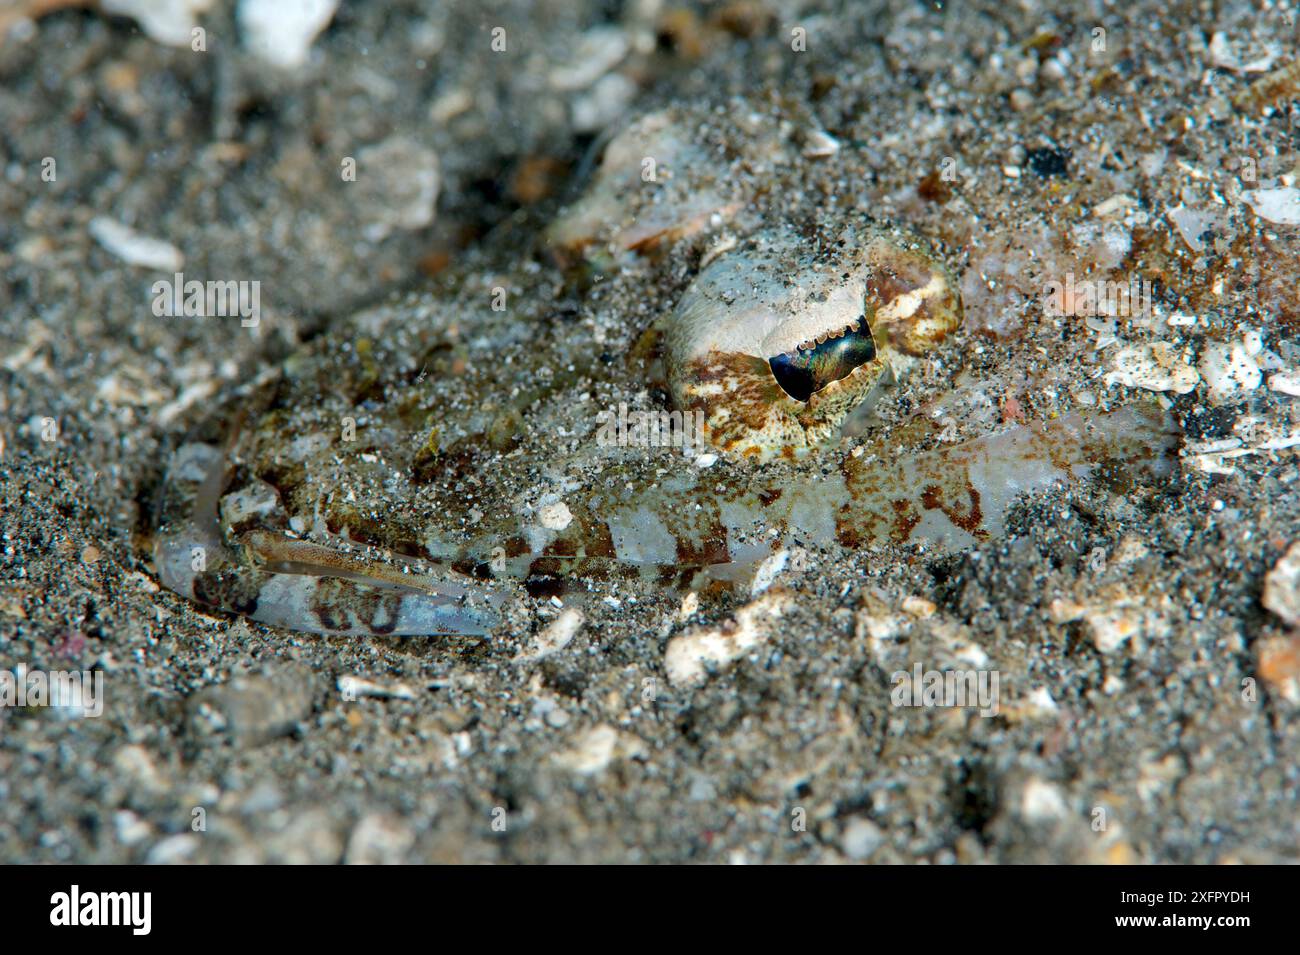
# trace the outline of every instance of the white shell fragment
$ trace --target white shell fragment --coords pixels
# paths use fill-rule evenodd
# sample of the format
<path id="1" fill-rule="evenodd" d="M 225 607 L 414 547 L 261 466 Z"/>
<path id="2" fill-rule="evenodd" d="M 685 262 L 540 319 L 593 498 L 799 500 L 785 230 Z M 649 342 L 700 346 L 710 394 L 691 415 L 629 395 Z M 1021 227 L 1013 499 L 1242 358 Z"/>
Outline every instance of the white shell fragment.
<path id="1" fill-rule="evenodd" d="M 1268 381 L 1268 387 L 1272 391 L 1290 396 L 1300 396 L 1300 372 L 1289 371 L 1287 372 L 1280 372 L 1271 376 Z"/>
<path id="2" fill-rule="evenodd" d="M 669 641 L 664 662 L 669 681 L 675 685 L 694 685 L 704 682 L 710 670 L 719 669 L 737 661 L 770 638 L 774 623 L 790 606 L 791 598 L 783 592 L 772 592 L 741 608 L 733 619 L 719 626 L 696 628 Z"/>
<path id="3" fill-rule="evenodd" d="M 579 735 L 572 748 L 555 756 L 553 761 L 560 767 L 581 775 L 593 775 L 603 770 L 618 758 L 633 758 L 645 755 L 644 745 L 635 737 L 626 734 L 607 724 L 601 724 Z"/>
<path id="4" fill-rule="evenodd" d="M 1036 777 L 1032 777 L 1026 784 L 1021 794 L 1020 803 L 1020 811 L 1026 820 L 1033 823 L 1047 823 L 1066 818 L 1070 811 L 1063 791 L 1060 787 Z"/>
<path id="5" fill-rule="evenodd" d="M 1261 73 L 1270 70 L 1277 58 L 1275 50 L 1269 49 L 1264 55 L 1244 63 L 1223 31 L 1216 31 L 1212 35 L 1206 50 L 1211 64 L 1216 67 L 1239 73 Z"/>
<path id="6" fill-rule="evenodd" d="M 1259 217 L 1273 223 L 1283 225 L 1300 225 L 1300 189 L 1293 187 L 1253 190 L 1242 192 L 1242 199 Z"/>
<path id="7" fill-rule="evenodd" d="M 1214 217 L 1205 211 L 1189 208 L 1181 204 L 1170 209 L 1168 213 L 1170 219 L 1192 252 L 1203 252 L 1205 247 L 1202 237 L 1214 223 Z"/>
<path id="8" fill-rule="evenodd" d="M 841 145 L 839 141 L 824 131 L 814 129 L 805 134 L 803 146 L 801 151 L 804 156 L 810 158 L 824 158 L 832 156 L 839 152 Z"/>
<path id="9" fill-rule="evenodd" d="M 237 17 L 244 44 L 256 57 L 273 66 L 282 69 L 294 69 L 306 64 L 312 43 L 330 22 L 338 5 L 338 0 L 240 0 Z"/>
<path id="10" fill-rule="evenodd" d="M 1147 643 L 1167 638 L 1170 631 L 1167 609 L 1167 599 L 1152 600 L 1121 585 L 1113 585 L 1082 601 L 1059 597 L 1049 605 L 1049 615 L 1058 624 L 1083 620 L 1086 636 L 1102 654 L 1115 654 L 1129 644 L 1135 653 L 1140 653 Z"/>
<path id="11" fill-rule="evenodd" d="M 1094 216 L 1098 218 L 1107 218 L 1118 213 L 1125 213 L 1140 206 L 1139 202 L 1128 194 L 1117 193 L 1095 206 L 1092 211 Z"/>
<path id="12" fill-rule="evenodd" d="M 781 549 L 760 562 L 751 585 L 751 596 L 757 596 L 767 591 L 786 567 L 789 560 L 790 552 L 785 549 Z"/>
<path id="13" fill-rule="evenodd" d="M 346 675 L 338 678 L 335 685 L 345 700 L 354 700 L 364 697 L 379 699 L 389 699 L 410 700 L 415 699 L 415 692 L 409 687 L 401 683 L 389 685 L 380 684 L 355 675 Z"/>
<path id="14" fill-rule="evenodd" d="M 1212 343 L 1205 348 L 1200 361 L 1200 369 L 1208 387 L 1211 401 L 1217 403 L 1230 399 L 1237 391 L 1249 391 L 1258 388 L 1262 380 L 1262 372 L 1243 341 Z"/>
<path id="15" fill-rule="evenodd" d="M 516 657 L 514 662 L 532 662 L 546 658 L 560 651 L 570 644 L 583 625 L 585 618 L 582 612 L 572 607 L 560 613 L 550 624 L 539 633 L 528 651 Z"/>
<path id="16" fill-rule="evenodd" d="M 171 46 L 190 46 L 192 39 L 192 32 L 198 24 L 196 15 L 207 12 L 213 5 L 213 0 L 102 0 L 101 7 L 106 14 L 131 18 L 137 22 L 144 33 L 156 42 Z"/>
<path id="17" fill-rule="evenodd" d="M 1129 346 L 1119 351 L 1114 357 L 1114 370 L 1107 374 L 1105 380 L 1106 384 L 1118 384 L 1128 387 L 1136 387 L 1159 392 L 1170 391 L 1176 394 L 1185 394 L 1194 390 L 1200 378 L 1196 369 L 1187 364 L 1164 342 Z"/>
<path id="18" fill-rule="evenodd" d="M 164 240 L 143 235 L 128 226 L 106 217 L 95 217 L 89 224 L 88 229 L 91 236 L 106 249 L 129 265 L 171 272 L 181 270 L 185 258 L 180 250 Z"/>
<path id="19" fill-rule="evenodd" d="M 550 530 L 561 531 L 568 527 L 572 522 L 573 516 L 569 508 L 562 500 L 544 505 L 538 511 L 539 521 L 542 527 Z"/>
<path id="20" fill-rule="evenodd" d="M 845 827 L 841 840 L 841 844 L 845 855 L 854 860 L 861 861 L 868 859 L 885 840 L 885 835 L 879 827 L 870 820 L 862 817 L 855 817 Z"/>

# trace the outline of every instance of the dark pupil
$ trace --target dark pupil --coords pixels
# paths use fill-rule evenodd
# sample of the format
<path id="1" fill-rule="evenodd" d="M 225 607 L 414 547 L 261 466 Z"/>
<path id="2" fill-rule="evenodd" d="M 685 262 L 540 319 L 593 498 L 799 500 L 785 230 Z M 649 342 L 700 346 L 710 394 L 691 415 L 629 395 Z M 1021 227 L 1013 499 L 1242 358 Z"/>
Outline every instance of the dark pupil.
<path id="1" fill-rule="evenodd" d="M 812 395 L 832 382 L 846 377 L 857 367 L 872 360 L 876 354 L 876 348 L 865 319 L 861 319 L 856 327 L 842 336 L 822 343 L 810 350 L 799 349 L 792 353 L 784 353 L 768 360 L 769 364 L 778 383 L 789 396 L 800 401 L 807 401 Z"/>

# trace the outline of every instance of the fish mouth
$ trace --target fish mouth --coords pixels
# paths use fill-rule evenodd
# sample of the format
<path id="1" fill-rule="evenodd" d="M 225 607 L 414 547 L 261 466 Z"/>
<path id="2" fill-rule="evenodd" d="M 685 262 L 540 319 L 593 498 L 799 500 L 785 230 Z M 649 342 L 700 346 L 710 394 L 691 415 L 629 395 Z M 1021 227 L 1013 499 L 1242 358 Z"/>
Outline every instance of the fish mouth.
<path id="1" fill-rule="evenodd" d="M 768 359 L 768 364 L 778 384 L 791 399 L 806 403 L 816 393 L 834 382 L 849 376 L 859 367 L 875 359 L 877 348 L 866 315 L 861 315 L 857 321 L 838 332 L 830 332 L 802 344 L 792 351 L 783 353 Z"/>

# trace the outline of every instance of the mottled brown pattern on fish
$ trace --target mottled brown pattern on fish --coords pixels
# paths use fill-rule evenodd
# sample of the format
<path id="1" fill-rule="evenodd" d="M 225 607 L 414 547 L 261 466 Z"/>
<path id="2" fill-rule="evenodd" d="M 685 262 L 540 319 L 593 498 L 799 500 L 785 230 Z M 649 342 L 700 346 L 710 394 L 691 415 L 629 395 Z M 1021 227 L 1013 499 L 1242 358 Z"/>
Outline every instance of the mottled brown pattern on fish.
<path id="1" fill-rule="evenodd" d="M 908 541 L 912 532 L 920 522 L 921 518 L 912 501 L 908 499 L 896 499 L 890 502 L 893 513 L 893 520 L 890 531 L 890 539 L 897 543 L 904 543 Z"/>
<path id="2" fill-rule="evenodd" d="M 987 539 L 988 531 L 981 527 L 983 520 L 978 490 L 967 480 L 964 489 L 970 504 L 964 511 L 954 502 L 949 501 L 942 487 L 937 484 L 927 485 L 922 491 L 921 500 L 924 507 L 931 510 L 940 509 L 954 525 L 970 533 L 978 539 Z"/>
<path id="3" fill-rule="evenodd" d="M 575 513 L 571 524 L 543 549 L 542 557 L 616 559 L 617 553 L 607 521 L 594 517 L 583 507 Z"/>
<path id="4" fill-rule="evenodd" d="M 253 614 L 258 607 L 259 593 L 270 575 L 244 567 L 231 566 L 224 569 L 210 570 L 197 574 L 193 582 L 193 597 L 199 603 L 244 614 Z"/>
<path id="5" fill-rule="evenodd" d="M 708 515 L 706 523 L 702 523 L 702 532 L 694 539 L 687 538 L 679 534 L 674 534 L 676 549 L 676 565 L 688 567 L 727 563 L 731 560 L 727 530 L 718 518 L 716 506 L 712 506 Z"/>
<path id="6" fill-rule="evenodd" d="M 318 577 L 309 610 L 325 631 L 346 632 L 362 629 L 381 635 L 391 633 L 396 626 L 402 597 L 400 593 L 372 588 L 358 588 L 354 582 L 334 577 Z"/>
<path id="7" fill-rule="evenodd" d="M 873 332 L 898 350 L 914 356 L 929 353 L 961 324 L 962 307 L 959 295 L 951 282 L 945 282 L 941 293 L 932 292 L 922 297 L 915 311 L 903 321 L 873 322 Z M 867 278 L 868 298 L 875 296 L 878 310 L 886 307 L 898 297 L 924 289 L 937 274 L 932 270 L 922 271 L 918 265 L 917 272 L 902 275 L 895 267 L 873 271 Z M 945 320 L 938 322 L 934 320 L 943 315 Z"/>
<path id="8" fill-rule="evenodd" d="M 863 545 L 864 540 L 859 521 L 851 509 L 846 506 L 836 516 L 836 539 L 841 546 L 850 549 L 855 549 Z"/>
<path id="9" fill-rule="evenodd" d="M 767 427 L 775 405 L 786 404 L 791 406 L 795 404 L 781 389 L 774 379 L 766 360 L 742 353 L 713 351 L 703 358 L 692 360 L 687 376 L 705 386 L 720 385 L 726 395 L 713 395 L 692 389 L 677 397 L 686 411 L 700 410 L 704 413 L 706 434 L 711 444 L 724 450 L 733 449 Z"/>
<path id="10" fill-rule="evenodd" d="M 516 535 L 508 538 L 504 541 L 502 547 L 506 558 L 514 558 L 526 555 L 530 553 L 530 549 L 527 540 L 522 536 Z"/>
<path id="11" fill-rule="evenodd" d="M 868 297 L 875 300 L 878 308 L 887 305 L 900 295 L 914 292 L 928 284 L 931 275 L 928 270 L 923 272 L 919 270 L 912 274 L 902 275 L 895 266 L 872 269 L 867 275 L 866 281 Z"/>

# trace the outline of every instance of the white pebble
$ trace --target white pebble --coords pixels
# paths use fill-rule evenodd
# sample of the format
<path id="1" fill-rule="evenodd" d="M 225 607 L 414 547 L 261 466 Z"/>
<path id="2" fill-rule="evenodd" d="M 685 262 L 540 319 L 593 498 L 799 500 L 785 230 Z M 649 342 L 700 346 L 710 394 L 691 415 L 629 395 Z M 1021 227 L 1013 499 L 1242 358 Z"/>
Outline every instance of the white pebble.
<path id="1" fill-rule="evenodd" d="M 751 596 L 756 597 L 769 589 L 775 580 L 784 570 L 788 563 L 789 551 L 782 549 L 762 560 L 756 571 L 750 588 Z"/>
<path id="2" fill-rule="evenodd" d="M 1284 372 L 1272 375 L 1267 382 L 1270 390 L 1291 396 L 1300 396 L 1300 373 L 1294 372 Z"/>
<path id="3" fill-rule="evenodd" d="M 100 4 L 105 14 L 129 17 L 137 22 L 145 34 L 157 42 L 172 46 L 189 46 L 192 39 L 192 32 L 197 25 L 196 14 L 206 12 L 213 4 L 213 0 L 103 0 Z"/>
<path id="4" fill-rule="evenodd" d="M 1120 350 L 1114 357 L 1114 370 L 1105 376 L 1106 384 L 1119 384 L 1129 387 L 1138 387 L 1157 392 L 1171 391 L 1177 394 L 1185 394 L 1194 390 L 1200 378 L 1197 370 L 1184 362 L 1164 342 L 1131 346 Z"/>
<path id="5" fill-rule="evenodd" d="M 733 620 L 729 620 L 720 626 L 696 628 L 669 641 L 663 662 L 670 682 L 676 685 L 690 685 L 704 682 L 711 669 L 719 669 L 740 659 L 770 638 L 774 621 L 782 615 L 790 604 L 790 597 L 779 593 L 770 593 L 740 609 Z"/>
<path id="6" fill-rule="evenodd" d="M 1228 343 L 1222 342 L 1212 343 L 1205 348 L 1200 361 L 1200 371 L 1208 387 L 1210 400 L 1217 403 L 1230 399 L 1237 392 L 1257 389 L 1262 380 L 1262 372 L 1242 341 Z"/>
<path id="7" fill-rule="evenodd" d="M 538 512 L 540 522 L 543 527 L 550 530 L 561 531 L 568 527 L 573 519 L 572 513 L 564 502 L 555 502 L 541 506 Z"/>
<path id="8" fill-rule="evenodd" d="M 579 631 L 585 619 L 583 613 L 575 608 L 569 608 L 560 613 L 547 627 L 538 634 L 529 651 L 516 657 L 516 662 L 531 662 L 543 659 L 565 648 Z"/>
<path id="9" fill-rule="evenodd" d="M 1063 792 L 1059 787 L 1040 779 L 1035 778 L 1029 781 L 1022 792 L 1021 805 L 1022 814 L 1031 822 L 1042 822 L 1053 821 L 1066 817 L 1068 810 Z"/>
<path id="10" fill-rule="evenodd" d="M 1265 577 L 1262 599 L 1262 604 L 1292 627 L 1300 626 L 1300 543 L 1292 545 Z"/>
<path id="11" fill-rule="evenodd" d="M 1287 225 L 1300 225 L 1300 190 L 1292 186 L 1282 188 L 1254 190 L 1242 192 L 1242 199 L 1259 217 L 1276 224 Z"/>
<path id="12" fill-rule="evenodd" d="M 635 737 L 621 733 L 612 726 L 601 724 L 579 735 L 573 748 L 554 757 L 555 762 L 561 767 L 582 775 L 593 775 L 604 769 L 617 757 L 634 757 L 644 754 L 644 747 Z"/>
<path id="13" fill-rule="evenodd" d="M 272 66 L 283 69 L 294 69 L 306 63 L 312 43 L 330 22 L 338 5 L 338 0 L 240 0 L 237 15 L 240 30 L 245 46 L 256 56 Z"/>
<path id="14" fill-rule="evenodd" d="M 185 257 L 175 246 L 163 240 L 143 235 L 128 226 L 106 217 L 96 217 L 89 222 L 89 234 L 106 249 L 129 265 L 171 272 L 181 270 Z"/>
<path id="15" fill-rule="evenodd" d="M 806 134 L 802 154 L 809 158 L 825 158 L 836 154 L 841 148 L 839 141 L 822 130 L 812 130 Z"/>
<path id="16" fill-rule="evenodd" d="M 876 824 L 866 818 L 856 817 L 845 826 L 841 842 L 844 853 L 853 860 L 860 861 L 868 859 L 884 841 L 884 835 Z"/>

